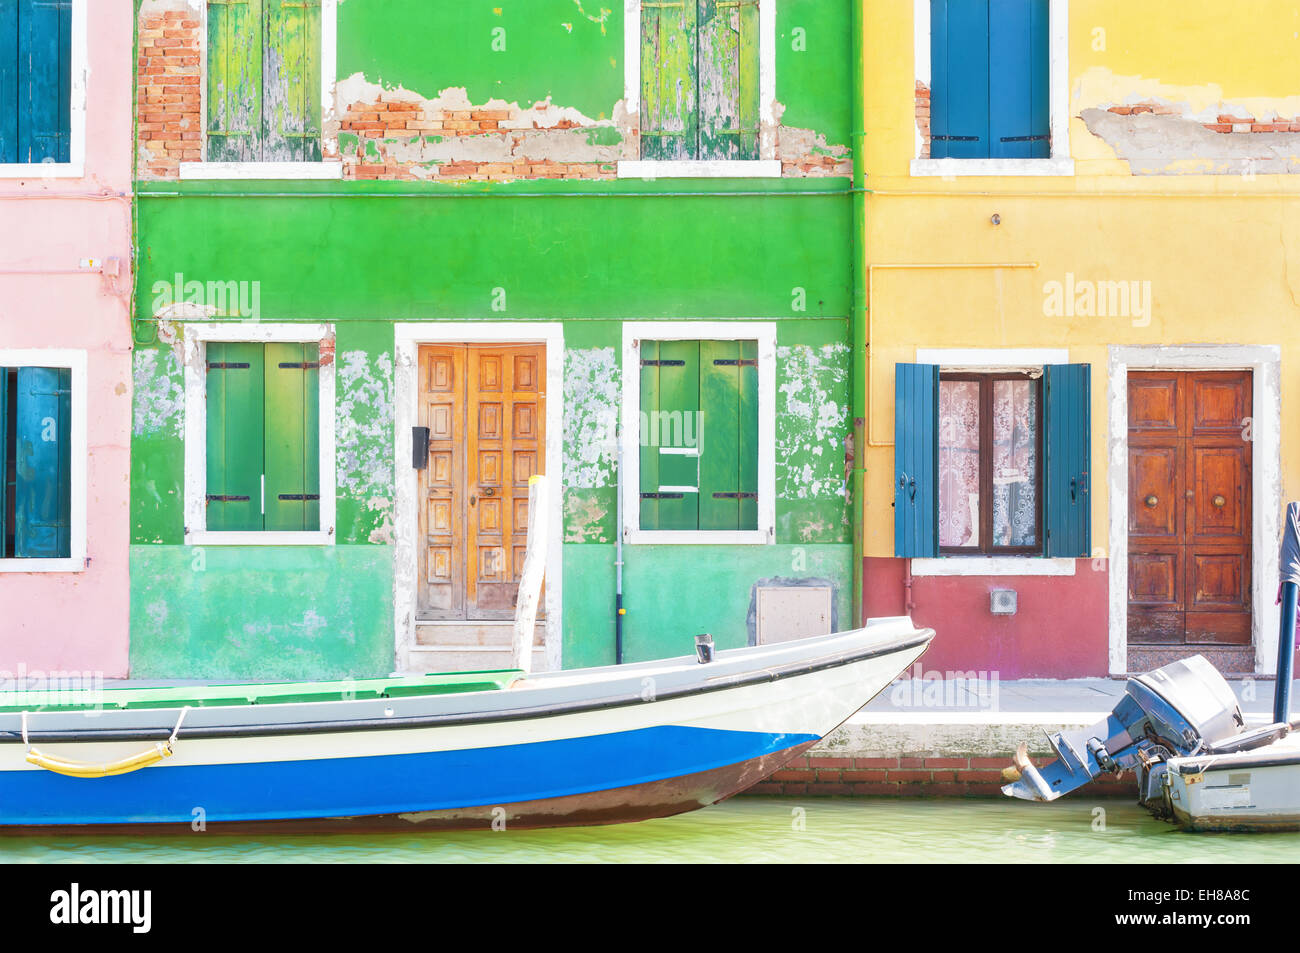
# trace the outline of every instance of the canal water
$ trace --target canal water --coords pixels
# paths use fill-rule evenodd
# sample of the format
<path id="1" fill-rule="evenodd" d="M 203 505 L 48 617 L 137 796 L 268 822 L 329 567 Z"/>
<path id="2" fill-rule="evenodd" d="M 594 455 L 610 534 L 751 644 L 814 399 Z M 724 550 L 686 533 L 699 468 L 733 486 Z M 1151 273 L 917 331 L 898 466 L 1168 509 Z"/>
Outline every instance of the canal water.
<path id="1" fill-rule="evenodd" d="M 1183 833 L 1124 800 L 1080 800 L 1043 804 L 993 800 L 929 800 L 811 799 L 742 797 L 698 812 L 639 824 L 553 830 L 321 836 L 295 835 L 250 837 L 201 832 L 160 836 L 13 837 L 0 839 L 0 863 L 370 862 L 685 863 L 822 862 L 961 863 L 971 862 L 1148 864 L 1293 862 L 1300 853 L 1300 833 L 1210 835 Z"/>

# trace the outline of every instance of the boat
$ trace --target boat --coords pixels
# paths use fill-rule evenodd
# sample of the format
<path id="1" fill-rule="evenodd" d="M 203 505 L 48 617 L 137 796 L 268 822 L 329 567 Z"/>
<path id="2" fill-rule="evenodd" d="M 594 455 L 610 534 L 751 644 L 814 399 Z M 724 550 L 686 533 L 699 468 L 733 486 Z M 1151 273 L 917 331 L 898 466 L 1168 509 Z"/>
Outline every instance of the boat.
<path id="1" fill-rule="evenodd" d="M 0 833 L 149 828 L 284 830 L 514 828 L 624 822 L 667 816 L 714 804 L 760 781 L 815 744 L 876 695 L 923 653 L 935 632 L 893 616 L 839 634 L 714 652 L 711 639 L 698 638 L 696 654 L 660 661 L 534 674 L 511 670 L 327 682 L 107 689 L 45 697 L 0 696 Z"/>
<path id="2" fill-rule="evenodd" d="M 1056 758 L 1040 768 L 1029 758 L 1026 744 L 1020 745 L 1005 776 L 1004 795 L 1047 803 L 1087 784 L 1102 774 L 1135 773 L 1139 803 L 1154 815 L 1190 832 L 1300 830 L 1300 719 L 1289 718 L 1298 602 L 1300 595 L 1300 504 L 1291 502 L 1281 548 L 1281 622 L 1273 720 L 1263 724 L 1249 724 L 1228 682 L 1203 656 L 1196 655 L 1128 679 L 1124 695 L 1107 718 L 1086 729 L 1048 734 Z"/>

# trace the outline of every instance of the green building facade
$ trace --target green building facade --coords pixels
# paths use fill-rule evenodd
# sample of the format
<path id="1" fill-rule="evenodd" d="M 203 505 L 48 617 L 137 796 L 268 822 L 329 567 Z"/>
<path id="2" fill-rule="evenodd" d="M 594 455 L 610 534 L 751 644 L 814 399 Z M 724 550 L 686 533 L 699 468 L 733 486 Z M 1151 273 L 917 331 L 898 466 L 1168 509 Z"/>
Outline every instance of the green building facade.
<path id="1" fill-rule="evenodd" d="M 545 471 L 552 495 L 541 661 L 570 668 L 615 661 L 615 544 L 623 533 L 625 661 L 689 653 L 695 633 L 711 632 L 722 649 L 778 636 L 782 618 L 844 629 L 850 617 L 852 545 L 845 486 L 850 397 L 853 222 L 850 145 L 850 12 L 847 0 L 689 1 L 680 8 L 583 0 L 361 0 L 249 4 L 247 24 L 229 23 L 230 5 L 194 0 L 140 0 L 138 27 L 137 273 L 131 490 L 131 675 L 143 678 L 311 678 L 508 664 L 502 643 L 526 517 L 527 476 Z M 620 445 L 626 513 L 618 524 Z"/>

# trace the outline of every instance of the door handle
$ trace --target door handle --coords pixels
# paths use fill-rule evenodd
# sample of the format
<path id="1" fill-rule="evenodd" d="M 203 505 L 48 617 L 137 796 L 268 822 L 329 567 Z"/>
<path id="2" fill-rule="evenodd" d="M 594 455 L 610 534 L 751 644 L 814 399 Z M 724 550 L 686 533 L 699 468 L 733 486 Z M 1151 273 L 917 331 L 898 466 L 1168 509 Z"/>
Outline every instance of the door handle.
<path id="1" fill-rule="evenodd" d="M 1155 508 L 1158 504 L 1158 497 L 1153 494 L 1147 496 L 1144 501 L 1146 506 L 1149 508 Z"/>
<path id="2" fill-rule="evenodd" d="M 474 506 L 476 502 L 476 497 L 472 493 L 469 498 L 469 505 Z"/>
<path id="3" fill-rule="evenodd" d="M 480 490 L 483 496 L 487 497 L 491 497 L 495 495 L 495 488 L 491 486 L 487 486 L 485 487 L 480 487 Z"/>
<path id="4" fill-rule="evenodd" d="M 1218 508 L 1223 508 L 1226 503 L 1226 498 L 1222 495 L 1215 495 L 1212 500 L 1213 505 Z"/>

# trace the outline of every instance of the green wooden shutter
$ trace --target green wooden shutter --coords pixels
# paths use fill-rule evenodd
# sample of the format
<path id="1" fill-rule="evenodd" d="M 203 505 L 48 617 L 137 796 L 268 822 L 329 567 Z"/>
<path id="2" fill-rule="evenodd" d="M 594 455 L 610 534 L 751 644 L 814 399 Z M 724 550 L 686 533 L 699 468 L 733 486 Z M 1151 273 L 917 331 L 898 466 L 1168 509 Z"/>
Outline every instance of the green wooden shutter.
<path id="1" fill-rule="evenodd" d="M 208 0 L 207 101 L 207 161 L 241 162 L 260 161 L 263 153 L 262 140 L 263 47 L 264 43 L 263 0 Z"/>
<path id="2" fill-rule="evenodd" d="M 67 558 L 70 554 L 71 457 L 70 452 L 71 412 L 69 369 L 25 367 L 17 370 L 15 419 L 14 556 L 25 558 Z"/>
<path id="3" fill-rule="evenodd" d="M 699 530 L 754 530 L 757 526 L 757 341 L 702 341 L 700 347 Z"/>
<path id="4" fill-rule="evenodd" d="M 319 468 L 319 345 L 300 343 L 278 343 L 265 345 L 265 529 L 272 531 L 314 531 L 319 529 L 320 491 Z"/>
<path id="5" fill-rule="evenodd" d="M 264 0 L 266 12 L 262 122 L 263 120 L 264 161 L 321 161 L 321 17 L 320 0 Z"/>
<path id="6" fill-rule="evenodd" d="M 642 3 L 641 25 L 641 157 L 647 160 L 691 159 L 697 156 L 699 132 L 697 66 L 698 48 L 696 0 L 666 0 L 655 2 Z"/>
<path id="7" fill-rule="evenodd" d="M 931 0 L 931 157 L 936 158 L 986 158 L 990 155 L 989 132 L 989 0 Z"/>
<path id="8" fill-rule="evenodd" d="M 897 364 L 895 395 L 895 555 L 899 557 L 934 557 L 938 555 L 938 411 L 939 367 L 935 365 Z"/>
<path id="9" fill-rule="evenodd" d="M 1045 433 L 1044 490 L 1047 533 L 1045 555 L 1052 557 L 1086 557 L 1090 555 L 1090 364 L 1046 366 L 1044 374 L 1045 403 L 1044 408 Z"/>
<path id="10" fill-rule="evenodd" d="M 19 59 L 18 54 L 18 0 L 0 0 L 0 163 L 18 163 L 18 111 L 17 107 Z"/>
<path id="11" fill-rule="evenodd" d="M 989 77 L 989 113 L 990 156 L 997 158 L 1050 158 L 1049 53 L 1048 0 L 989 0 L 989 58 L 992 66 Z"/>
<path id="12" fill-rule="evenodd" d="M 263 529 L 262 480 L 264 457 L 264 346 L 260 344 L 212 342 L 207 345 L 207 529 L 213 531 L 254 531 Z"/>
<path id="13" fill-rule="evenodd" d="M 646 429 L 642 436 L 640 456 L 641 529 L 692 530 L 699 528 L 700 496 L 700 342 L 695 341 L 642 342 L 641 357 L 642 424 Z"/>
<path id="14" fill-rule="evenodd" d="M 700 159 L 747 160 L 759 157 L 759 0 L 699 0 L 698 62 Z"/>

